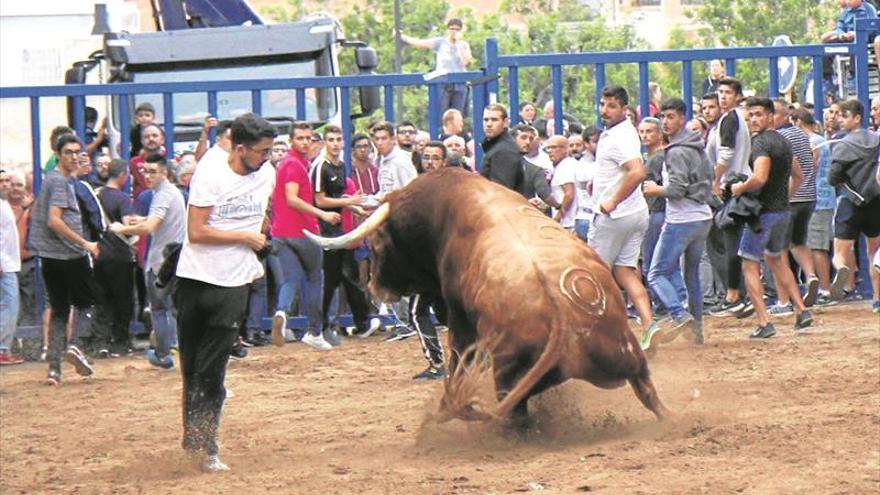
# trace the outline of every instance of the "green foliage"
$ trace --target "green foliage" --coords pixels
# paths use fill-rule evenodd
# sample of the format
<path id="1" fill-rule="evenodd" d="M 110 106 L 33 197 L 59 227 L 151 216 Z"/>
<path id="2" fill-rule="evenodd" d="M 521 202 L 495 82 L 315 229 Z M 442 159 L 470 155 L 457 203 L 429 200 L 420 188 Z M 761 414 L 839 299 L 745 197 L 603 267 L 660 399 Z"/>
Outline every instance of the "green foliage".
<path id="1" fill-rule="evenodd" d="M 285 23 L 297 21 L 306 12 L 303 0 L 286 0 L 285 5 L 280 5 L 264 6 L 259 9 L 261 14 L 267 18 L 277 23 Z"/>
<path id="2" fill-rule="evenodd" d="M 702 47 L 741 47 L 769 45 L 776 35 L 787 34 L 794 44 L 804 44 L 817 43 L 820 33 L 829 30 L 838 14 L 834 2 L 819 2 L 813 0 L 730 0 L 725 2 L 707 1 L 690 14 L 703 25 L 698 31 L 695 46 Z M 744 60 L 737 63 L 736 74 L 749 88 L 760 94 L 767 94 L 768 76 L 767 60 Z M 686 48 L 686 44 L 670 44 L 670 48 Z M 695 74 L 705 75 L 707 70 L 704 66 L 701 73 L 695 65 Z M 806 63 L 800 71 L 803 77 L 810 64 Z"/>

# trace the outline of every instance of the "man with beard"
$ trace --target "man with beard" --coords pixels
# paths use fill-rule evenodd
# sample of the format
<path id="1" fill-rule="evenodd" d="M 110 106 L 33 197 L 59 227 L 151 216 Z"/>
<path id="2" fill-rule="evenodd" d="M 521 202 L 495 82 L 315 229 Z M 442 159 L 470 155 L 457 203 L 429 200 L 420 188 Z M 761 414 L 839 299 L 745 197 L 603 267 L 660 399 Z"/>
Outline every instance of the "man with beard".
<path id="1" fill-rule="evenodd" d="M 523 177 L 523 170 L 521 164 L 521 155 L 513 138 L 510 134 L 508 128 L 508 115 L 505 107 L 496 103 L 486 107 L 483 114 L 483 122 L 485 137 L 482 144 L 484 152 L 482 166 L 480 173 L 485 177 L 510 189 L 517 191 L 522 187 Z"/>

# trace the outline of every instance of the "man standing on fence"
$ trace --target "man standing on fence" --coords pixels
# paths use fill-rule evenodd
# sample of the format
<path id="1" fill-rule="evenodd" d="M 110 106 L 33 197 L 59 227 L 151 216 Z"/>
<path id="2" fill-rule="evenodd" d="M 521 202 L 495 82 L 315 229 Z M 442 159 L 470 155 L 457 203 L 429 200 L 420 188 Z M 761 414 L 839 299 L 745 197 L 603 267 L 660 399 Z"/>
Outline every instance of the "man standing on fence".
<path id="1" fill-rule="evenodd" d="M 462 39 L 463 23 L 460 19 L 452 18 L 447 23 L 447 36 L 424 40 L 411 37 L 401 33 L 401 41 L 413 46 L 432 50 L 436 54 L 434 70 L 446 73 L 464 72 L 472 57 L 471 51 L 468 43 Z M 441 112 L 451 108 L 456 109 L 466 115 L 466 87 L 464 83 L 443 85 L 440 105 Z"/>
<path id="2" fill-rule="evenodd" d="M 226 163 L 214 162 L 197 168 L 192 181 L 186 229 L 187 234 L 176 271 L 178 279 L 174 300 L 178 313 L 180 360 L 183 382 L 183 448 L 196 456 L 204 456 L 202 467 L 208 471 L 224 471 L 229 469 L 219 458 L 217 440 L 221 413 L 226 394 L 224 384 L 227 361 L 246 316 L 248 285 L 263 274 L 263 268 L 255 253 L 266 247 L 266 237 L 261 231 L 275 179 L 273 167 L 264 165 L 271 154 L 275 131 L 271 124 L 254 114 L 245 114 L 235 119 L 231 127 L 232 147 Z"/>

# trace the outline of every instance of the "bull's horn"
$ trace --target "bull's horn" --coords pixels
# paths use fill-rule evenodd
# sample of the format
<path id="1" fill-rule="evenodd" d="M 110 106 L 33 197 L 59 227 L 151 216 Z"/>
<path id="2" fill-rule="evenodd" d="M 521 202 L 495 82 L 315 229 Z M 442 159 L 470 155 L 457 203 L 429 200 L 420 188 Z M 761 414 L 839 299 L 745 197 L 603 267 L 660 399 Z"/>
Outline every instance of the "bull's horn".
<path id="1" fill-rule="evenodd" d="M 390 212 L 390 203 L 383 203 L 379 208 L 368 217 L 365 221 L 352 231 L 342 236 L 330 238 L 319 236 L 303 229 L 303 233 L 314 242 L 326 250 L 336 250 L 343 249 L 353 243 L 361 240 L 380 227 L 388 217 Z"/>

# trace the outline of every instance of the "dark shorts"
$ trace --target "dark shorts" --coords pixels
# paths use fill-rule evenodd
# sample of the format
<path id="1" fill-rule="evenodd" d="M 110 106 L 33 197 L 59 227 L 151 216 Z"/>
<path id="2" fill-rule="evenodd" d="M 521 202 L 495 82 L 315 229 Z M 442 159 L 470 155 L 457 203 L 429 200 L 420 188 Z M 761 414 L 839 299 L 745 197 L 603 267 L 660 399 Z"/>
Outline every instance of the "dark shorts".
<path id="1" fill-rule="evenodd" d="M 756 233 L 749 227 L 744 228 L 739 247 L 738 255 L 744 259 L 755 261 L 761 261 L 765 255 L 770 256 L 777 256 L 788 247 L 788 240 L 786 233 L 790 215 L 788 211 L 760 213 L 760 220 L 761 231 Z"/>
<path id="2" fill-rule="evenodd" d="M 796 246 L 802 246 L 806 244 L 810 221 L 815 207 L 815 202 L 796 202 L 790 204 L 790 210 L 791 216 L 786 233 L 791 245 Z"/>
<path id="3" fill-rule="evenodd" d="M 84 256 L 79 258 L 64 260 L 41 258 L 41 270 L 50 306 L 59 314 L 67 314 L 69 307 L 84 308 L 95 305 L 97 301 L 98 288 L 88 256 Z"/>
<path id="4" fill-rule="evenodd" d="M 880 233 L 880 198 L 876 198 L 870 202 L 860 207 L 854 205 L 850 200 L 845 197 L 841 197 L 838 201 L 837 210 L 834 219 L 834 237 L 837 239 L 850 240 L 854 240 L 858 239 L 859 234 L 863 234 L 870 238 L 877 237 Z"/>

